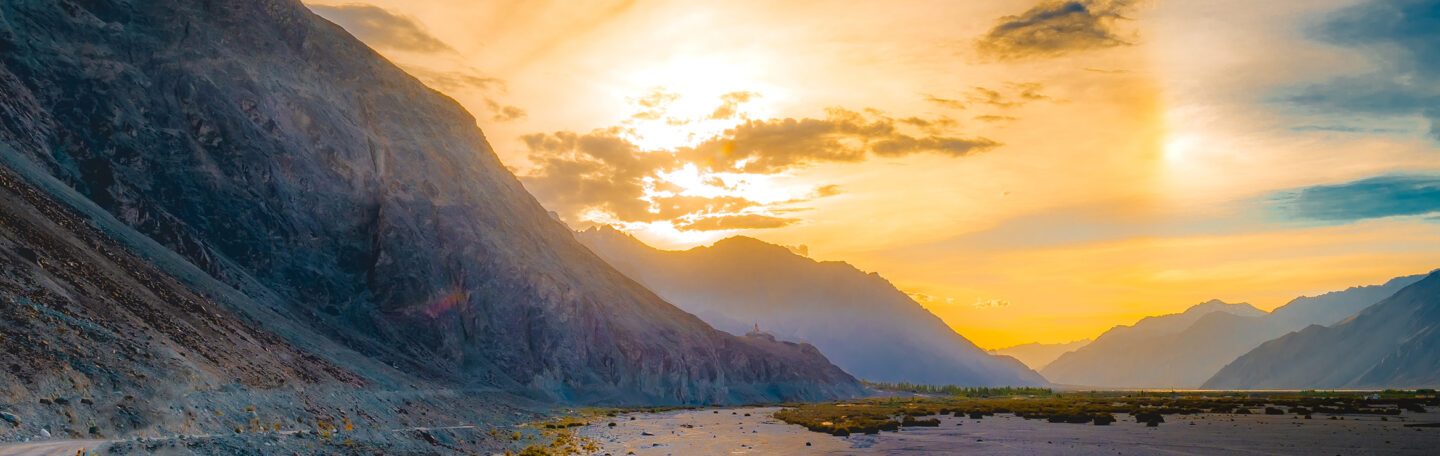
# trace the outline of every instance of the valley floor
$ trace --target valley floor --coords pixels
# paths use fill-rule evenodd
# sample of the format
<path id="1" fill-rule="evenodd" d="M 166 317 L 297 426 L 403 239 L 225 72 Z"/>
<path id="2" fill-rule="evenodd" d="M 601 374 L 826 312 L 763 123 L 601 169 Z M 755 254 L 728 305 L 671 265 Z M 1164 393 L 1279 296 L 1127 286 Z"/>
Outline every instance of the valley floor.
<path id="1" fill-rule="evenodd" d="M 808 431 L 801 426 L 785 424 L 771 416 L 778 408 L 709 409 L 627 415 L 611 418 L 611 422 L 597 421 L 577 432 L 604 447 L 600 454 L 675 455 L 774 454 L 934 455 L 947 454 L 1035 455 L 1040 454 L 1093 455 L 1273 455 L 1277 454 L 1430 455 L 1440 441 L 1440 428 L 1404 426 L 1440 421 L 1440 409 L 1431 406 L 1426 414 L 1408 412 L 1384 421 L 1378 416 L 1345 415 L 1342 420 L 1319 414 L 1308 420 L 1292 415 L 1249 415 L 1217 414 L 1173 415 L 1157 427 L 1148 427 L 1125 414 L 1116 414 L 1118 422 L 1108 425 L 1051 423 L 1040 419 L 1028 420 L 1004 413 L 977 420 L 941 415 L 938 427 L 907 427 L 897 432 L 841 437 Z"/>

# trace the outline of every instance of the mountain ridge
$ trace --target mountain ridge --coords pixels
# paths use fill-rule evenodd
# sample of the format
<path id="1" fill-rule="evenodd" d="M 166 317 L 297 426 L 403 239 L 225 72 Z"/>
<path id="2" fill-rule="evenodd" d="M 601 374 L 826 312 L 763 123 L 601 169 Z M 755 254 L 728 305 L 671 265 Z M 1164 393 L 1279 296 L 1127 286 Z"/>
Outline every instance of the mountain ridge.
<path id="1" fill-rule="evenodd" d="M 1423 274 L 1393 278 L 1380 285 L 1359 286 L 1309 297 L 1299 297 L 1272 312 L 1265 312 L 1248 305 L 1233 307 L 1215 299 L 1189 307 L 1184 312 L 1142 319 L 1135 326 L 1148 326 L 1140 331 L 1123 325 L 1107 332 L 1085 347 L 1061 356 L 1040 371 L 1056 383 L 1101 387 L 1162 388 L 1197 388 L 1228 363 L 1265 342 L 1312 324 L 1353 314 L 1408 285 L 1421 279 Z"/>
<path id="2" fill-rule="evenodd" d="M 819 261 L 794 253 L 791 249 L 744 236 L 735 236 L 685 250 L 669 251 L 656 249 L 612 227 L 597 227 L 575 233 L 577 238 L 618 269 L 680 306 L 720 329 L 741 335 L 756 326 L 782 339 L 808 341 L 846 371 L 870 381 L 997 386 L 1044 385 L 1044 379 L 1013 358 L 988 355 L 876 273 L 865 272 L 843 261 Z"/>
<path id="3" fill-rule="evenodd" d="M 1434 355 L 1440 347 L 1440 272 L 1433 272 L 1356 314 L 1330 326 L 1315 324 L 1267 342 L 1244 354 L 1225 366 L 1203 384 L 1204 388 L 1305 388 L 1419 388 L 1440 386 L 1440 359 Z"/>

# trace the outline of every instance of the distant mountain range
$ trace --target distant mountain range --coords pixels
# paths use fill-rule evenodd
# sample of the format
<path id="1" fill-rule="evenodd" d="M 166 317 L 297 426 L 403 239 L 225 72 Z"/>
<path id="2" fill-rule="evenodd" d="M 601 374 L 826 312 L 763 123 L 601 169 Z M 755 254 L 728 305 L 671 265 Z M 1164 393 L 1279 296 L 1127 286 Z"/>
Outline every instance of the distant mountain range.
<path id="1" fill-rule="evenodd" d="M 780 246 L 745 237 L 734 237 L 685 251 L 657 250 L 612 228 L 597 228 L 576 233 L 578 239 L 606 261 L 670 302 L 722 330 L 743 335 L 756 327 L 780 339 L 812 343 L 831 361 L 856 377 L 873 381 L 986 386 L 1046 385 L 1043 378 L 1013 358 L 988 355 L 878 274 L 863 272 L 844 262 L 818 262 Z"/>
<path id="2" fill-rule="evenodd" d="M 1433 272 L 1370 307 L 1332 326 L 1313 325 L 1263 344 L 1228 364 L 1202 386 L 1217 389 L 1408 388 L 1440 386 L 1440 272 Z"/>
<path id="3" fill-rule="evenodd" d="M 1064 353 L 1076 350 L 1090 343 L 1090 338 L 1073 342 L 1051 344 L 1033 343 L 1022 344 L 988 351 L 992 354 L 1013 357 L 1033 369 L 1039 369 L 1047 365 Z"/>
<path id="4" fill-rule="evenodd" d="M 1356 287 L 1315 297 L 1300 297 L 1268 314 L 1247 304 L 1229 304 L 1214 300 L 1191 307 L 1182 313 L 1146 318 L 1132 326 L 1121 326 L 1111 329 L 1086 346 L 1061 356 L 1040 370 L 1050 381 L 1064 385 L 1134 388 L 1198 388 L 1230 361 L 1267 341 L 1313 324 L 1330 324 L 1362 310 L 1424 277 L 1417 275 L 1393 279 L 1382 285 Z"/>

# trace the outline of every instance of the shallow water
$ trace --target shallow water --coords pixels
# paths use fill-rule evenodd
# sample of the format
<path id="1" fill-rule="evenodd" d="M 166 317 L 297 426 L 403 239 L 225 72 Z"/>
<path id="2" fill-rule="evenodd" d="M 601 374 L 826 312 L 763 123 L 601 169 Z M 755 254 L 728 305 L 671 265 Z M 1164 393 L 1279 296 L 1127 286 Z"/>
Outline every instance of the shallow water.
<path id="1" fill-rule="evenodd" d="M 1150 428 L 1122 414 L 1115 415 L 1121 421 L 1107 426 L 1054 423 L 1000 414 L 980 420 L 942 416 L 940 427 L 906 428 L 898 432 L 840 437 L 811 432 L 799 426 L 785 424 L 770 415 L 779 408 L 763 408 L 710 409 L 621 416 L 613 419 L 614 428 L 603 422 L 580 429 L 580 434 L 597 440 L 608 454 L 623 455 L 633 451 L 637 455 L 831 454 L 858 455 L 881 454 L 931 455 L 954 454 L 1034 455 L 1041 454 L 1091 455 L 1273 455 L 1277 454 L 1406 455 L 1432 455 L 1440 445 L 1440 428 L 1406 428 L 1404 424 L 1440 421 L 1440 410 L 1433 408 L 1426 414 L 1410 413 L 1381 422 L 1378 416 L 1345 416 L 1343 420 L 1329 420 L 1326 414 L 1307 420 L 1291 416 L 1207 414 L 1185 416 L 1169 414 L 1159 427 Z"/>

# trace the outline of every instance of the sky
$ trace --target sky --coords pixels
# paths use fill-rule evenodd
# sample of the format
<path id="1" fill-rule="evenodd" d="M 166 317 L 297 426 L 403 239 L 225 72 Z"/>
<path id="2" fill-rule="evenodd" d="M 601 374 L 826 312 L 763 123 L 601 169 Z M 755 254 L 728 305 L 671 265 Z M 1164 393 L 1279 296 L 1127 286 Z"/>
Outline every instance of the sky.
<path id="1" fill-rule="evenodd" d="M 408 72 L 469 109 L 501 159 L 542 203 L 574 229 L 611 224 L 660 249 L 684 249 L 738 234 L 805 249 L 813 259 L 844 261 L 881 274 L 982 348 L 1086 339 L 1145 316 L 1177 312 L 1214 297 L 1270 310 L 1296 298 L 1440 268 L 1440 0 L 1090 1 L 620 1 L 310 0 L 310 9 L 342 26 Z"/>

